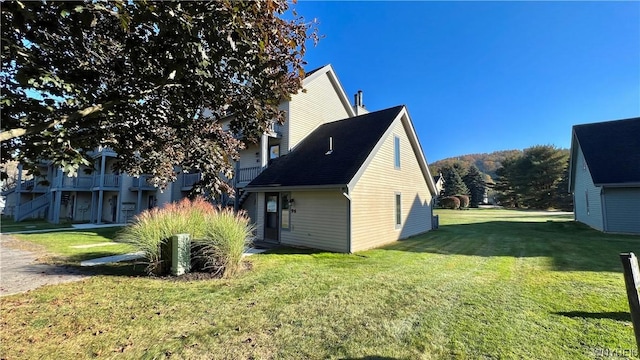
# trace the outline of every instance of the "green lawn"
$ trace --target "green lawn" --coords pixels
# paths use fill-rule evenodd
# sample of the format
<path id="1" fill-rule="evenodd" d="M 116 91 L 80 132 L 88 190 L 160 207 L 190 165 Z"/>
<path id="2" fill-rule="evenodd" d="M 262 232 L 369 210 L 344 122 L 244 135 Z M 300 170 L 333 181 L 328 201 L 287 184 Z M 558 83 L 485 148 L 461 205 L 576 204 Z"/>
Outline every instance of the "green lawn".
<path id="1" fill-rule="evenodd" d="M 71 228 L 71 223 L 52 224 L 44 220 L 36 219 L 38 220 L 27 220 L 19 222 L 15 222 L 13 219 L 6 217 L 2 217 L 0 220 L 0 232 L 15 232 L 24 231 L 45 229 L 62 228 Z"/>
<path id="2" fill-rule="evenodd" d="M 23 234 L 13 234 L 12 237 L 25 241 L 25 248 L 28 248 L 30 244 L 36 245 L 38 250 L 42 250 L 49 256 L 43 256 L 48 262 L 57 263 L 67 265 L 79 265 L 80 261 L 101 257 L 127 253 L 137 250 L 130 245 L 121 243 L 114 243 L 115 234 L 122 228 L 119 226 L 87 230 L 76 230 L 54 231 L 41 233 Z M 83 247 L 89 245 L 104 245 L 109 244 L 105 246 Z"/>
<path id="3" fill-rule="evenodd" d="M 351 255 L 289 249 L 248 258 L 253 268 L 234 279 L 184 282 L 138 276 L 99 275 L 85 281 L 44 288 L 0 299 L 0 358 L 169 358 L 256 358 L 313 359 L 336 358 L 359 359 L 447 359 L 451 358 L 576 359 L 602 358 L 613 354 L 624 358 L 637 354 L 618 253 L 629 251 L 640 253 L 640 237 L 602 234 L 570 221 L 572 217 L 500 210 L 473 210 L 465 211 L 439 211 L 441 229 L 387 247 Z"/>

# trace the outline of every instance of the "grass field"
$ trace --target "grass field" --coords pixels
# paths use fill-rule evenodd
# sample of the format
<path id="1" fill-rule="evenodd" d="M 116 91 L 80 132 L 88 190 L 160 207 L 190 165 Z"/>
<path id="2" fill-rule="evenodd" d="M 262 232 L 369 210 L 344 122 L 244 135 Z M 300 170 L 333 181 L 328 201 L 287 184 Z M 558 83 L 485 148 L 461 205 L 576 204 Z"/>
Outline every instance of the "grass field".
<path id="1" fill-rule="evenodd" d="M 81 282 L 42 288 L 30 293 L 0 298 L 0 358 L 180 358 L 375 359 L 436 359 L 465 358 L 559 359 L 628 358 L 637 354 L 618 253 L 632 251 L 640 254 L 640 236 L 605 235 L 571 221 L 569 216 L 499 210 L 474 210 L 466 211 L 439 211 L 441 229 L 383 248 L 351 255 L 291 249 L 250 257 L 252 268 L 234 279 L 185 282 L 136 276 L 100 275 Z"/>
<path id="2" fill-rule="evenodd" d="M 27 220 L 19 222 L 15 222 L 13 219 L 3 216 L 0 220 L 0 232 L 14 232 L 34 230 L 44 229 L 59 228 L 71 228 L 71 223 L 52 224 L 44 220 Z"/>
<path id="3" fill-rule="evenodd" d="M 122 227 L 108 227 L 89 230 L 71 230 L 26 234 L 13 234 L 12 237 L 25 241 L 21 247 L 26 250 L 36 251 L 42 254 L 41 258 L 46 262 L 67 265 L 79 265 L 80 261 L 101 257 L 127 253 L 135 250 L 135 248 L 127 244 L 117 243 L 113 242 L 115 235 Z M 107 244 L 109 246 L 81 247 L 78 246 Z"/>

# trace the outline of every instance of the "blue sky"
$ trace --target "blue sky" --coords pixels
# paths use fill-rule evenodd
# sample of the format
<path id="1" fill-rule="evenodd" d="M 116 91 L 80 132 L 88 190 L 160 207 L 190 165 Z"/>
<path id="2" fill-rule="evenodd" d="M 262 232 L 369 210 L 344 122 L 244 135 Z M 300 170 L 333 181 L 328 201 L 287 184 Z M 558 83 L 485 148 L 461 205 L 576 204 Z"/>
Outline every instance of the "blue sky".
<path id="1" fill-rule="evenodd" d="M 309 46 L 306 56 L 308 70 L 331 62 L 350 100 L 357 90 L 363 90 L 364 104 L 371 112 L 400 104 L 407 105 L 428 162 L 458 155 L 524 148 L 540 144 L 569 148 L 572 125 L 640 116 L 640 2 L 380 2 L 300 1 L 294 7 L 306 20 L 319 19 L 319 33 L 324 36 L 316 47 Z"/>

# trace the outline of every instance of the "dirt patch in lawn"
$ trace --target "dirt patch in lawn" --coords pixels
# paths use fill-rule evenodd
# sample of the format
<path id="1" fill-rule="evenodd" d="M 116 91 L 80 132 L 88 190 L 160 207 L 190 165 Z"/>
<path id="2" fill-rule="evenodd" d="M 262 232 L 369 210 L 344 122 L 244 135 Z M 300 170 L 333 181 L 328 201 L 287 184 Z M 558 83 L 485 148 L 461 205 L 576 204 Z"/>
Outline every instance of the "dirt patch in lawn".
<path id="1" fill-rule="evenodd" d="M 8 235 L 3 235 L 0 239 L 0 296 L 4 296 L 29 291 L 42 286 L 57 284 L 73 281 L 78 281 L 86 278 L 90 275 L 72 267 L 54 265 L 42 263 L 42 258 L 46 256 L 44 251 L 44 247 L 34 244 L 19 241 Z"/>

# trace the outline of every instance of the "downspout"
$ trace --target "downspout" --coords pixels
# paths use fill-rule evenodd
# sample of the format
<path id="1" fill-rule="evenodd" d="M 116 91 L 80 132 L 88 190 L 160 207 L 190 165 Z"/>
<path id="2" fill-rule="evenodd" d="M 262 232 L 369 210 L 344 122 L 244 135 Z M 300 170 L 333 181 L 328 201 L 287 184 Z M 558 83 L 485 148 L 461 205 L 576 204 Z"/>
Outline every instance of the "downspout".
<path id="1" fill-rule="evenodd" d="M 349 190 L 348 186 L 347 186 L 342 189 L 344 190 L 342 194 L 347 200 L 347 239 L 348 251 L 350 254 L 353 253 L 352 244 L 352 237 L 351 228 L 352 230 L 351 221 L 351 202 L 352 200 L 349 194 Z"/>

